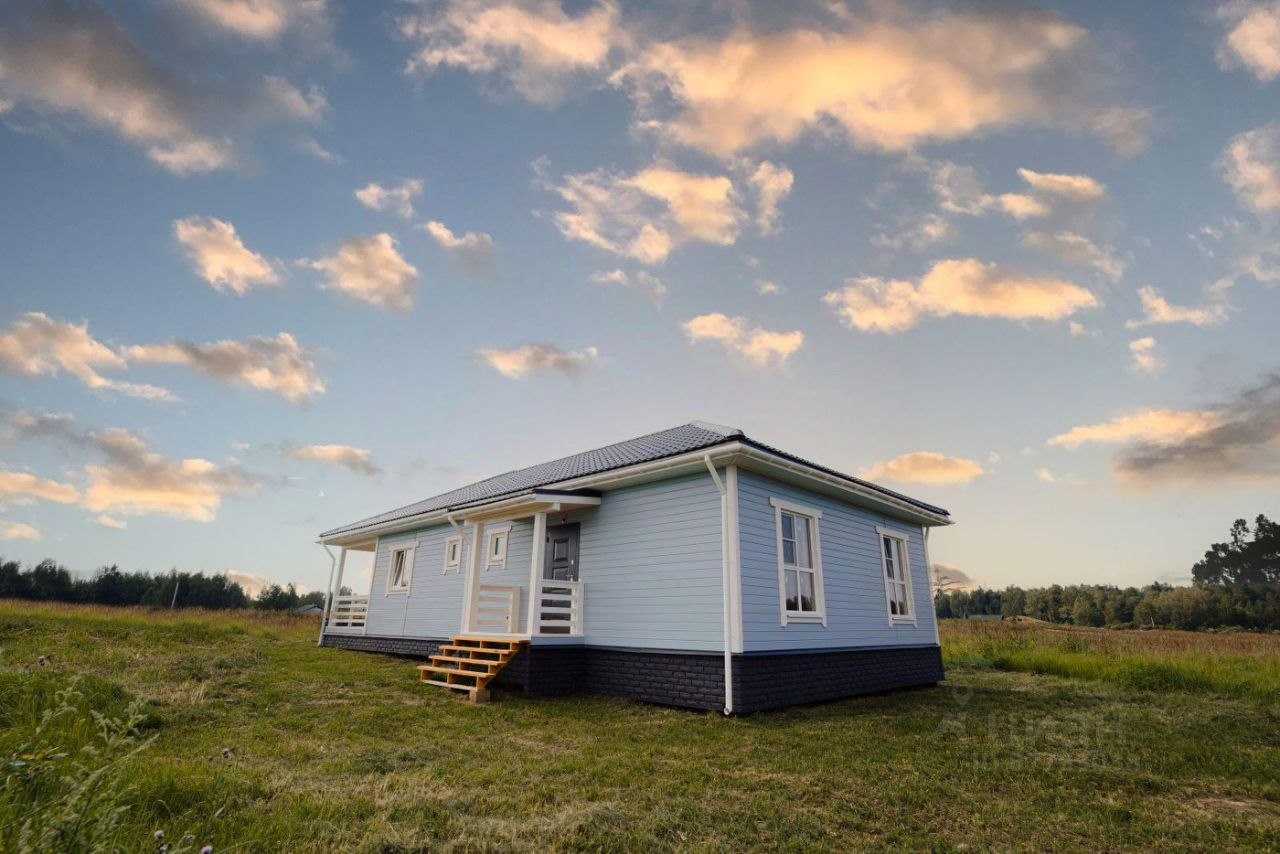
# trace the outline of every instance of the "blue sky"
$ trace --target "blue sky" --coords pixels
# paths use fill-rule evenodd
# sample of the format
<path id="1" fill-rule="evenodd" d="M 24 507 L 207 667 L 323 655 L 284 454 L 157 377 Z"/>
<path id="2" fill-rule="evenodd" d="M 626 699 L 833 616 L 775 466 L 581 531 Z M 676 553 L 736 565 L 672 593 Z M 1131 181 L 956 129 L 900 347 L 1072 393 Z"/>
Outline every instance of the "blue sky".
<path id="1" fill-rule="evenodd" d="M 0 553 L 29 562 L 50 556 L 81 572 L 109 562 L 130 568 L 229 571 L 319 588 L 329 569 L 316 532 L 491 474 L 699 418 L 737 426 L 760 439 L 950 508 L 958 523 L 933 539 L 933 559 L 987 585 L 1186 579 L 1194 559 L 1238 517 L 1279 512 L 1280 388 L 1275 330 L 1280 272 L 1280 4 L 788 4 L 643 5 L 460 2 L 347 5 L 321 0 L 156 0 L 119 7 L 8 3 L 0 26 Z"/>

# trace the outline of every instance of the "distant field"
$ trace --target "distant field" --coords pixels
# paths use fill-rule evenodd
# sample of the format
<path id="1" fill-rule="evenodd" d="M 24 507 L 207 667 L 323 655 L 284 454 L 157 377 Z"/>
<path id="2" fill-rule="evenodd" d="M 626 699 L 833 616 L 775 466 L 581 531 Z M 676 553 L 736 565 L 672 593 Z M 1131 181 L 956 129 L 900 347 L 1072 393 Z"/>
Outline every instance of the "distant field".
<path id="1" fill-rule="evenodd" d="M 733 719 L 598 698 L 529 701 L 509 695 L 475 708 L 417 682 L 409 662 L 315 647 L 315 621 L 255 613 L 172 613 L 0 601 L 0 851 L 19 850 L 52 826 L 68 840 L 93 838 L 102 850 L 152 851 L 158 828 L 176 850 L 257 851 L 476 849 L 826 849 L 894 847 L 1111 850 L 1119 848 L 1272 849 L 1280 848 L 1280 637 L 1129 632 L 949 622 L 942 627 L 949 678 L 943 686 Z M 96 779 L 72 771 L 72 763 L 99 766 L 78 751 L 99 738 L 88 709 L 119 718 L 139 698 L 144 749 Z M 79 673 L 78 694 L 37 733 L 41 718 Z"/>

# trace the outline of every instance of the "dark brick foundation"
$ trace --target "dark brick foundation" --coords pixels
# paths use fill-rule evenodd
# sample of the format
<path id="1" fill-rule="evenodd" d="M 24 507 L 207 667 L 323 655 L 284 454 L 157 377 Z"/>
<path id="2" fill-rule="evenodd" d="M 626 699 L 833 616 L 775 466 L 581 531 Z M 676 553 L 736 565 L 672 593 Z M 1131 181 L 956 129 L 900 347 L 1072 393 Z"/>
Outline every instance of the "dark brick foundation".
<path id="1" fill-rule="evenodd" d="M 940 646 L 925 646 L 759 654 L 734 656 L 733 666 L 735 711 L 743 713 L 937 683 L 944 679 Z"/>
<path id="2" fill-rule="evenodd" d="M 639 650 L 569 645 L 533 645 L 515 656 L 499 674 L 496 683 L 521 690 L 529 697 L 547 697 L 583 693 L 622 697 L 656 704 L 706 710 L 724 709 L 723 655 L 718 653 L 687 653 L 664 650 Z M 924 646 L 771 653 L 738 654 L 733 657 L 734 704 L 737 714 L 935 683 L 944 679 L 940 647 Z M 446 640 L 355 636 L 325 636 L 324 646 L 423 658 L 435 653 Z"/>

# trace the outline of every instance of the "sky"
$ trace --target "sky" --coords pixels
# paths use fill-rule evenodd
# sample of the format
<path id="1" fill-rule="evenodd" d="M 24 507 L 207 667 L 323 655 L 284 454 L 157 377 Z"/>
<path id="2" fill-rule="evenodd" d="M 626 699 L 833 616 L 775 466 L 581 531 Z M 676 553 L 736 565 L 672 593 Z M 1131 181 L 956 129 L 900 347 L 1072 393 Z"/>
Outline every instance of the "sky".
<path id="1" fill-rule="evenodd" d="M 736 426 L 752 437 L 950 509 L 957 524 L 934 532 L 930 557 L 948 573 L 986 586 L 1177 581 L 1236 518 L 1280 514 L 1280 2 L 1030 4 L 473 2 L 344 4 L 331 0 L 149 0 L 112 4 L 19 1 L 0 9 L 0 555 L 30 563 L 48 557 L 84 574 L 103 564 L 161 572 L 173 567 L 323 588 L 330 566 L 317 533 L 490 475 L 698 419 Z"/>

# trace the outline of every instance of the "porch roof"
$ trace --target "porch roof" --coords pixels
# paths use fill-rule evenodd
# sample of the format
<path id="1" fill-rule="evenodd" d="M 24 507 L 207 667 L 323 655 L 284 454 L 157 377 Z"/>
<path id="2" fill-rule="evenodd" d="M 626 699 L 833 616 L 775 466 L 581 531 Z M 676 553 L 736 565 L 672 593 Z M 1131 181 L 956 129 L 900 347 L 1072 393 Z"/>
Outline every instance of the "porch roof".
<path id="1" fill-rule="evenodd" d="M 511 471 L 399 508 L 323 532 L 320 536 L 322 540 L 351 534 L 429 513 L 445 511 L 463 513 L 466 509 L 508 498 L 531 495 L 540 488 L 584 477 L 705 449 L 731 442 L 740 442 L 819 470 L 851 483 L 944 517 L 948 515 L 947 511 L 885 488 L 813 463 L 749 438 L 736 428 L 696 421 L 665 430 L 522 469 Z"/>

